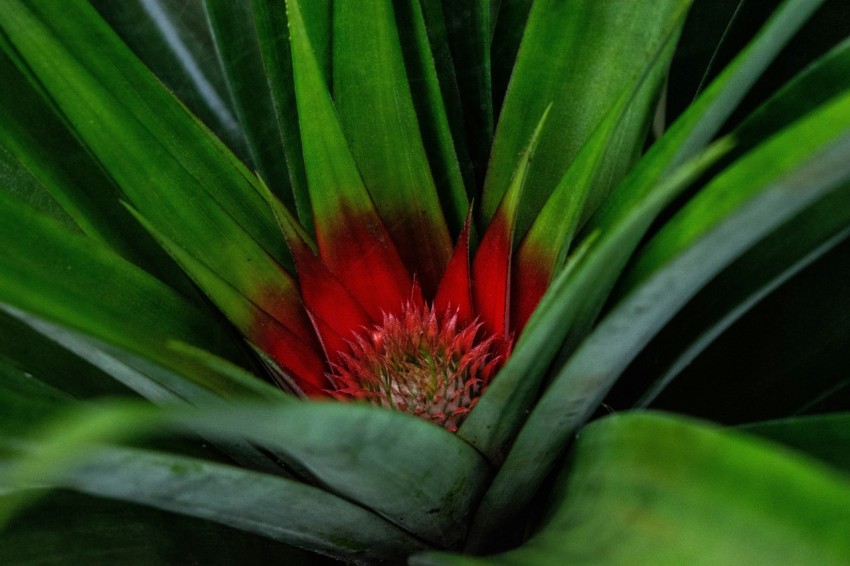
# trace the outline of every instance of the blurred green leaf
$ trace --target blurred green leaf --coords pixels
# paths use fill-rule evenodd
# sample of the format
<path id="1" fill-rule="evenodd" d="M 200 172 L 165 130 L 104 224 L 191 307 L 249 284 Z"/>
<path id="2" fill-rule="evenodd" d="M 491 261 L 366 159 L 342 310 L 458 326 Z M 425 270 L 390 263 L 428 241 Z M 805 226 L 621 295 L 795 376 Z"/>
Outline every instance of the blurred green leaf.
<path id="1" fill-rule="evenodd" d="M 4 360 L 0 359 L 0 418 L 0 444 L 5 444 L 9 438 L 30 433 L 46 420 L 55 418 L 68 409 L 73 400 L 70 396 L 38 380 L 36 376 L 13 365 Z"/>
<path id="2" fill-rule="evenodd" d="M 217 524 L 128 504 L 66 492 L 55 492 L 16 517 L 0 536 L 0 562 L 7 564 L 33 564 L 60 566 L 70 564 L 128 564 L 153 566 L 164 564 L 245 564 L 258 566 L 281 560 L 294 565 L 332 564 L 331 559 L 323 560 L 315 554 L 285 547 L 273 541 Z M 73 517 L 68 515 L 68 509 L 74 509 Z"/>
<path id="3" fill-rule="evenodd" d="M 400 557 L 409 549 L 423 548 L 422 544 L 373 514 L 323 490 L 286 479 L 201 460 L 145 450 L 124 448 L 102 448 L 85 462 L 77 461 L 71 470 L 51 471 L 51 480 L 64 487 L 88 494 L 142 504 L 186 516 L 212 521 L 299 547 L 347 558 Z M 20 505 L 23 497 L 32 498 L 39 494 L 26 491 L 26 486 L 16 482 L 18 491 L 0 499 L 6 509 Z M 10 469 L 0 463 L 0 473 Z M 37 476 L 30 476 L 27 481 L 34 482 Z M 8 479 L 4 483 L 9 490 Z"/>
<path id="4" fill-rule="evenodd" d="M 850 558 L 850 540 L 845 536 L 850 524 L 850 480 L 813 461 L 743 434 L 720 430 L 679 417 L 647 413 L 634 413 L 608 417 L 586 427 L 576 440 L 570 459 L 546 504 L 550 510 L 536 535 L 516 550 L 484 558 L 429 554 L 411 560 L 416 565 L 457 564 L 552 564 L 553 559 L 570 564 L 833 564 L 845 564 Z"/>
<path id="5" fill-rule="evenodd" d="M 298 463 L 321 485 L 344 498 L 367 507 L 420 538 L 445 547 L 455 546 L 463 540 L 472 503 L 481 494 L 490 468 L 474 450 L 446 430 L 409 415 L 364 405 L 288 401 L 274 405 L 222 405 L 202 411 L 176 407 L 159 410 L 140 405 L 99 406 L 81 410 L 53 423 L 46 431 L 41 447 L 28 458 L 19 461 L 7 471 L 7 482 L 42 480 L 49 483 L 80 462 L 102 442 L 118 441 L 161 427 L 203 435 L 221 441 L 248 441 Z M 435 460 L 441 463 L 435 474 L 433 466 Z M 103 493 L 92 487 L 92 493 Z"/>
<path id="6" fill-rule="evenodd" d="M 850 413 L 838 413 L 785 419 L 755 423 L 738 427 L 739 430 L 781 443 L 850 473 Z"/>

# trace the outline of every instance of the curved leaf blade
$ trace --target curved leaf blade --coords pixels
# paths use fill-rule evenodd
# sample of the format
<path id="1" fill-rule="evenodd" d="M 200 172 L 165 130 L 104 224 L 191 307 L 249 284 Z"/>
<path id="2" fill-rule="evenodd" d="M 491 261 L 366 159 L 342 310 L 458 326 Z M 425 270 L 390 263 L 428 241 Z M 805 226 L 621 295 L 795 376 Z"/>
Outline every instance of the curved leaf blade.
<path id="1" fill-rule="evenodd" d="M 850 540 L 845 536 L 850 524 L 850 480 L 817 462 L 746 435 L 718 429 L 679 417 L 647 413 L 632 413 L 605 418 L 586 427 L 579 436 L 550 501 L 550 511 L 537 535 L 515 550 L 482 559 L 447 555 L 425 555 L 412 561 L 417 565 L 551 564 L 553 559 L 570 563 L 643 564 L 776 564 L 842 564 L 850 560 Z"/>
<path id="2" fill-rule="evenodd" d="M 98 496 L 138 503 L 184 515 L 208 520 L 303 548 L 350 559 L 389 556 L 402 557 L 408 548 L 423 548 L 420 543 L 384 520 L 365 510 L 317 488 L 286 479 L 196 459 L 138 449 L 118 448 L 102 448 L 85 462 L 50 478 L 55 485 Z M 33 496 L 17 490 L 15 499 L 6 495 L 6 505 L 19 506 L 21 496 Z M 22 485 L 16 482 L 10 485 L 19 490 L 43 478 L 33 477 Z M 7 465 L 0 465 L 0 472 L 9 471 Z"/>
<path id="3" fill-rule="evenodd" d="M 507 509 L 526 503 L 563 449 L 564 444 L 590 415 L 624 369 L 653 336 L 698 289 L 743 252 L 790 217 L 832 191 L 850 177 L 850 94 L 845 95 L 769 140 L 723 172 L 671 219 L 638 255 L 632 273 L 635 289 L 611 310 L 556 375 L 527 420 L 479 510 L 480 528 L 486 532 L 493 518 L 503 517 Z"/>
<path id="4" fill-rule="evenodd" d="M 412 416 L 371 406 L 326 402 L 289 402 L 260 405 L 221 405 L 201 410 L 173 407 L 160 409 L 130 404 L 83 408 L 54 423 L 44 434 L 42 447 L 36 452 L 19 460 L 9 469 L 7 481 L 31 481 L 41 477 L 47 482 L 83 461 L 104 442 L 113 442 L 162 428 L 228 441 L 248 441 L 293 461 L 329 491 L 368 508 L 419 538 L 443 548 L 455 547 L 462 542 L 473 504 L 483 491 L 490 469 L 481 456 L 450 432 Z"/>

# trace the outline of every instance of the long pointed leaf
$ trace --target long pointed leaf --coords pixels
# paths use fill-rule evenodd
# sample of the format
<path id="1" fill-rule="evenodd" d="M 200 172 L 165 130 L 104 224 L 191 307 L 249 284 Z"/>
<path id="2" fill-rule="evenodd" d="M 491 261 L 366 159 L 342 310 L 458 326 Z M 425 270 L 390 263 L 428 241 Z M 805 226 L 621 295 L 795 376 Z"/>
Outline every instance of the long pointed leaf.
<path id="1" fill-rule="evenodd" d="M 557 458 L 565 443 L 591 414 L 623 370 L 662 325 L 706 282 L 745 250 L 789 218 L 850 178 L 850 100 L 850 93 L 782 132 L 719 175 L 656 235 L 637 257 L 632 277 L 637 286 L 601 322 L 558 373 L 530 415 L 478 512 L 479 528 L 488 531 L 493 517 L 527 501 Z"/>
<path id="2" fill-rule="evenodd" d="M 530 344 L 525 353 L 519 343 L 513 355 L 459 433 L 494 460 L 502 459 L 501 451 L 516 430 L 536 391 L 543 373 L 554 355 L 555 342 L 564 342 L 563 355 L 568 355 L 589 329 L 626 262 L 655 217 L 708 165 L 728 149 L 728 142 L 722 142 L 704 154 L 700 153 L 762 71 L 817 6 L 816 2 L 787 0 L 753 41 L 648 153 L 585 228 L 586 237 L 603 236 L 594 243 L 597 250 L 588 254 L 587 268 L 575 271 L 575 276 L 562 273 L 544 297 L 545 305 L 535 311 L 540 325 L 540 334 L 526 328 L 523 339 Z M 571 324 L 563 324 L 567 315 Z"/>
<path id="3" fill-rule="evenodd" d="M 288 293 L 277 261 L 287 260 L 285 245 L 279 238 L 273 215 L 258 192 L 258 180 L 153 77 L 111 31 L 87 3 L 75 1 L 60 5 L 51 3 L 31 5 L 11 1 L 0 14 L 0 26 L 11 44 L 3 43 L 5 48 L 21 56 L 20 64 L 32 72 L 41 86 L 127 197 L 157 227 L 216 270 L 246 294 L 268 303 L 263 305 L 273 312 L 286 302 L 271 300 L 276 293 L 285 299 Z M 285 316 L 292 314 L 284 308 Z"/>
<path id="4" fill-rule="evenodd" d="M 410 91 L 418 116 L 422 140 L 429 158 L 436 186 L 451 233 L 456 234 L 460 232 L 469 209 L 468 191 L 472 189 L 471 169 L 462 170 L 463 164 L 470 164 L 465 146 L 456 142 L 451 129 L 450 111 L 451 103 L 447 98 L 439 79 L 437 45 L 432 45 L 428 36 L 438 31 L 426 25 L 423 4 L 414 0 L 394 4 L 401 39 L 401 44 L 408 73 L 408 82 L 417 86 Z M 432 1 L 429 7 L 434 8 L 439 5 Z"/>
<path id="5" fill-rule="evenodd" d="M 206 0 L 204 5 L 221 64 L 226 76 L 228 89 L 238 117 L 240 125 L 246 136 L 253 165 L 267 184 L 291 206 L 295 204 L 291 195 L 283 148 L 282 134 L 276 121 L 270 121 L 267 117 L 275 115 L 270 87 L 263 65 L 260 42 L 250 3 L 246 2 L 237 3 Z"/>
<path id="6" fill-rule="evenodd" d="M 215 54 L 213 38 L 206 27 L 199 24 L 205 20 L 203 5 L 199 1 L 180 5 L 163 0 L 130 0 L 119 2 L 107 0 L 93 0 L 92 4 L 144 64 L 150 69 L 207 125 L 240 157 L 247 156 L 246 142 L 228 96 L 223 71 Z"/>
<path id="7" fill-rule="evenodd" d="M 436 186 L 433 180 L 414 108 L 392 4 L 388 2 L 354 0 L 338 2 L 334 9 L 333 95 L 340 121 L 364 182 L 409 271 L 416 274 L 426 296 L 433 296 L 452 249 L 452 243 L 440 205 Z M 357 52 L 357 58 L 347 55 Z"/>
<path id="8" fill-rule="evenodd" d="M 580 149 L 635 75 L 636 69 L 643 69 L 666 38 L 674 23 L 681 22 L 690 2 L 686 0 L 645 3 L 619 1 L 570 3 L 547 0 L 533 4 L 499 121 L 493 145 L 482 202 L 482 217 L 486 220 L 492 216 L 507 186 L 515 157 L 530 134 L 536 119 L 548 104 L 553 104 L 552 116 L 542 134 L 538 157 L 529 174 L 529 183 L 536 188 L 528 193 L 520 211 L 518 233 L 523 234 Z M 634 146 L 640 146 L 647 122 L 645 117 L 629 124 L 629 128 L 619 133 L 622 151 L 606 158 L 613 170 L 621 169 L 611 161 L 631 157 Z"/>
<path id="9" fill-rule="evenodd" d="M 722 332 L 773 289 L 840 241 L 840 234 L 850 222 L 850 209 L 846 205 L 849 187 L 838 191 L 788 223 L 725 270 L 705 292 L 701 292 L 659 335 L 635 363 L 619 392 L 613 392 L 620 399 L 609 401 L 614 406 L 619 406 L 655 378 L 658 382 L 642 395 L 641 404 L 648 402 Z M 724 160 L 728 162 L 748 152 L 761 140 L 850 88 L 850 42 L 845 41 L 809 68 L 779 92 L 734 132 L 738 145 Z"/>

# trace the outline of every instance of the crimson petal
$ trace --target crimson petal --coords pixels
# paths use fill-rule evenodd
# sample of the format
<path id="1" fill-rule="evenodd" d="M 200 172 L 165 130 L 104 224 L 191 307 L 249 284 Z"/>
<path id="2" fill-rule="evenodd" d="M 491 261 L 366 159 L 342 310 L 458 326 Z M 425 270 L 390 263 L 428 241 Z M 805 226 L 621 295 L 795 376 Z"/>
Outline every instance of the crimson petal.
<path id="1" fill-rule="evenodd" d="M 333 361 L 338 353 L 348 349 L 347 342 L 353 338 L 360 330 L 374 322 L 341 281 L 329 271 L 307 241 L 307 237 L 286 210 L 278 209 L 279 223 L 296 265 L 301 295 L 315 331 L 319 338 L 328 360 Z"/>
<path id="2" fill-rule="evenodd" d="M 472 302 L 469 257 L 469 234 L 471 217 L 469 215 L 444 273 L 440 281 L 434 303 L 434 310 L 441 315 L 449 310 L 457 311 L 459 321 L 471 322 L 475 316 Z"/>
<path id="3" fill-rule="evenodd" d="M 249 334 L 250 341 L 260 349 L 268 354 L 307 396 L 325 396 L 329 385 L 325 374 L 326 370 L 324 362 L 317 352 L 288 329 L 269 318 L 257 322 Z"/>
<path id="4" fill-rule="evenodd" d="M 332 273 L 341 281 L 372 319 L 381 321 L 384 312 L 398 312 L 411 297 L 411 291 L 414 287 L 413 282 L 383 224 L 373 208 L 361 210 L 358 214 L 340 204 L 340 208 L 333 215 L 333 222 L 317 218 L 316 223 L 319 254 Z"/>
<path id="5" fill-rule="evenodd" d="M 526 239 L 521 243 L 512 272 L 511 307 L 511 322 L 514 332 L 518 335 L 522 330 L 547 289 L 551 280 L 551 264 L 543 250 L 533 250 L 532 245 Z"/>
<path id="6" fill-rule="evenodd" d="M 475 311 L 481 318 L 485 328 L 493 333 L 508 336 L 509 330 L 509 305 L 510 289 L 511 251 L 513 232 L 513 224 L 500 207 L 484 235 L 474 258 L 472 268 L 473 281 L 472 292 Z"/>

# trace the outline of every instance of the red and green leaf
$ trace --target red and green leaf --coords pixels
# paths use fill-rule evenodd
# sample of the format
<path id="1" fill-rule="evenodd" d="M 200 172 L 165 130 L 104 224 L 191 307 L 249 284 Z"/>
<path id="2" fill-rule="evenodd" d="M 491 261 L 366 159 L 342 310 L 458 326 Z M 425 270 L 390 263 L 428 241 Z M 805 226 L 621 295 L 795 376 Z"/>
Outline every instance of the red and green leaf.
<path id="1" fill-rule="evenodd" d="M 442 211 L 419 127 L 406 72 L 392 3 L 379 0 L 345 0 L 334 4 L 333 79 L 333 97 L 344 133 L 363 180 L 409 272 L 415 274 L 427 297 L 432 297 L 452 250 L 452 243 Z M 357 52 L 359 57 L 345 56 Z"/>
<path id="2" fill-rule="evenodd" d="M 510 322 L 511 272 L 512 255 L 517 213 L 530 164 L 543 127 L 550 111 L 551 106 L 545 109 L 516 168 L 509 186 L 490 225 L 484 234 L 472 264 L 473 286 L 473 301 L 476 313 L 481 317 L 485 327 L 492 332 L 509 336 L 513 329 Z"/>
<path id="3" fill-rule="evenodd" d="M 290 24 L 296 96 L 302 135 L 302 141 L 310 195 L 313 207 L 319 255 L 332 273 L 340 279 L 372 318 L 380 319 L 383 311 L 397 309 L 410 299 L 413 286 L 412 279 L 376 209 L 358 171 L 358 167 L 349 148 L 322 75 L 302 17 L 298 0 L 289 0 L 287 4 Z"/>

